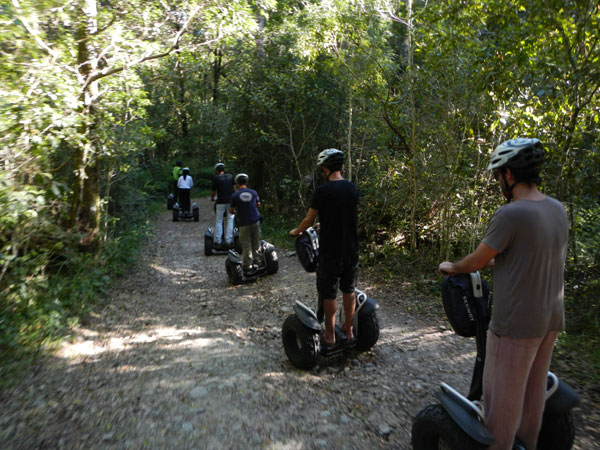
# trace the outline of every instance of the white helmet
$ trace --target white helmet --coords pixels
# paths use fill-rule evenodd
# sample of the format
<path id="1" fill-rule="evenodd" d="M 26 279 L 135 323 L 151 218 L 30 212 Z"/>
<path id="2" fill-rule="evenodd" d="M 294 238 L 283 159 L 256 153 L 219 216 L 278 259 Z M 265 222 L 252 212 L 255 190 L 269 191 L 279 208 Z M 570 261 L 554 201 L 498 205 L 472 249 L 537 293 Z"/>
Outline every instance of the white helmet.
<path id="1" fill-rule="evenodd" d="M 331 148 L 321 151 L 317 158 L 317 166 L 319 167 L 324 166 L 331 170 L 333 168 L 339 170 L 343 165 L 344 160 L 344 156 L 343 152 L 337 149 Z"/>
<path id="2" fill-rule="evenodd" d="M 487 170 L 494 170 L 502 167 L 517 168 L 525 167 L 542 162 L 544 151 L 541 142 L 535 138 L 516 138 L 502 143 L 496 147 L 491 156 Z"/>
<path id="3" fill-rule="evenodd" d="M 219 170 L 220 168 L 224 169 L 225 167 L 224 163 L 220 162 L 219 162 L 214 166 L 215 170 Z"/>
<path id="4" fill-rule="evenodd" d="M 234 180 L 236 184 L 240 185 L 245 184 L 247 184 L 249 178 L 247 174 L 243 173 L 240 173 L 236 175 Z"/>

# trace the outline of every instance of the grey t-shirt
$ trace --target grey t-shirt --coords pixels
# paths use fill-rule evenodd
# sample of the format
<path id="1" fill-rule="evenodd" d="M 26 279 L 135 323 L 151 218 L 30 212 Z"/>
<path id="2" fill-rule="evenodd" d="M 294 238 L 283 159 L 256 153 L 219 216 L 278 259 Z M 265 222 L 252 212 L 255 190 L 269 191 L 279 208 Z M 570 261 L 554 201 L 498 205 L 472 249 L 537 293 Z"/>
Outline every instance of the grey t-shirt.
<path id="1" fill-rule="evenodd" d="M 505 205 L 498 209 L 492 218 L 482 242 L 499 252 L 495 259 L 494 274 L 494 302 L 490 330 L 498 335 L 516 338 L 530 338 L 544 336 L 548 331 L 564 329 L 564 268 L 568 243 L 568 220 L 563 205 L 553 198 L 547 197 L 542 201 L 521 200 Z"/>

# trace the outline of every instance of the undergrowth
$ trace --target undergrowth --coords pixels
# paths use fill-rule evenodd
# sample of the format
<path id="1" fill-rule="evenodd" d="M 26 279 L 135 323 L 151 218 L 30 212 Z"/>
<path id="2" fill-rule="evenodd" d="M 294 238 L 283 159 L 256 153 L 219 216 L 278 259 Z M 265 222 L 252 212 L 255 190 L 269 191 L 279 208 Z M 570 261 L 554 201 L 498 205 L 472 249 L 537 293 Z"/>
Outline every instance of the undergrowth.
<path id="1" fill-rule="evenodd" d="M 0 386 L 12 384 L 17 380 L 21 371 L 32 364 L 45 350 L 53 348 L 76 326 L 86 317 L 87 313 L 105 297 L 114 280 L 123 275 L 135 264 L 141 247 L 151 232 L 155 216 L 164 206 L 161 182 L 141 184 L 142 179 L 154 179 L 150 169 L 131 175 L 126 185 L 114 187 L 113 197 L 119 199 L 119 203 L 109 207 L 116 216 L 111 216 L 107 221 L 107 230 L 99 236 L 97 246 L 91 251 L 84 251 L 79 244 L 81 236 L 50 225 L 50 219 L 43 219 L 46 227 L 43 233 L 38 231 L 36 237 L 37 248 L 29 247 L 21 252 L 13 261 L 3 281 L 3 297 L 0 301 Z M 137 183 L 143 189 L 132 188 Z"/>

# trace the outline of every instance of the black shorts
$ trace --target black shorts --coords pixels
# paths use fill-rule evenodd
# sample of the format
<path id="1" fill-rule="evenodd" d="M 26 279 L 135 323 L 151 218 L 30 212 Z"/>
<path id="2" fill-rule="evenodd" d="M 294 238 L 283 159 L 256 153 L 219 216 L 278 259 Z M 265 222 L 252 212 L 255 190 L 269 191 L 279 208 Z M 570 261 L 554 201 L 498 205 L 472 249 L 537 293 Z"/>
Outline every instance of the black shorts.
<path id="1" fill-rule="evenodd" d="M 338 286 L 342 292 L 347 294 L 354 292 L 358 266 L 358 253 L 349 257 L 343 258 L 324 255 L 319 255 L 319 263 L 317 271 L 317 290 L 321 298 L 326 299 L 335 299 L 337 295 Z"/>

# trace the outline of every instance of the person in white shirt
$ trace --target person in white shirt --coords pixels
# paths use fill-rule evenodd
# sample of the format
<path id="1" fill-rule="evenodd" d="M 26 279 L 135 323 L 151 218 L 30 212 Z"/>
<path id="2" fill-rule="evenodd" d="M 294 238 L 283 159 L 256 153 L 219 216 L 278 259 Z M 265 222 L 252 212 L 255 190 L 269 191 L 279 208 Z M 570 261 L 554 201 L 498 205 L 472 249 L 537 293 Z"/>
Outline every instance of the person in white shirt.
<path id="1" fill-rule="evenodd" d="M 179 177 L 177 185 L 179 192 L 179 197 L 180 205 L 183 211 L 189 213 L 190 209 L 190 192 L 193 185 L 193 177 L 189 174 L 190 172 L 189 168 L 185 167 L 182 171 L 182 175 Z"/>

